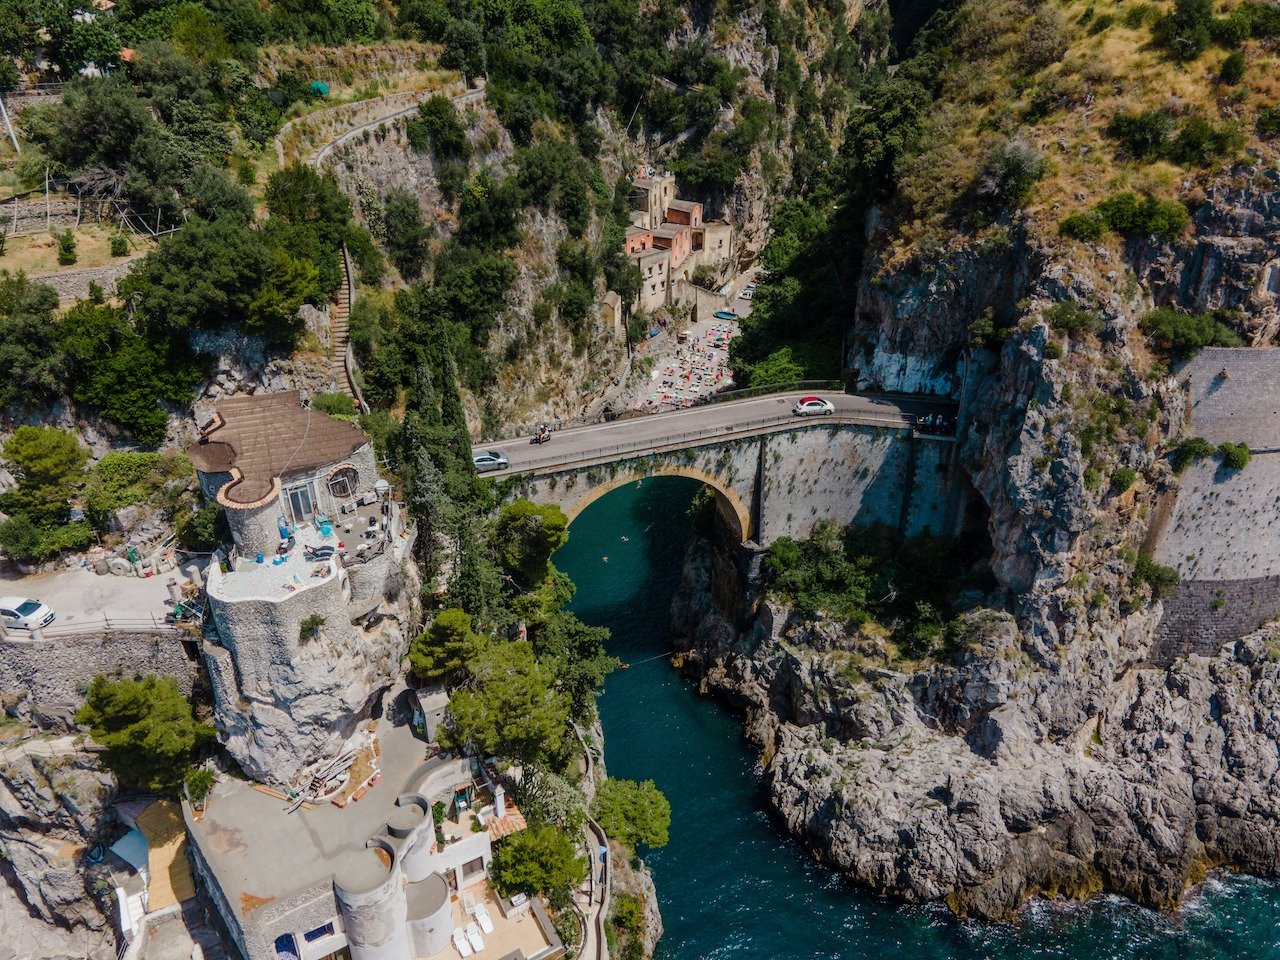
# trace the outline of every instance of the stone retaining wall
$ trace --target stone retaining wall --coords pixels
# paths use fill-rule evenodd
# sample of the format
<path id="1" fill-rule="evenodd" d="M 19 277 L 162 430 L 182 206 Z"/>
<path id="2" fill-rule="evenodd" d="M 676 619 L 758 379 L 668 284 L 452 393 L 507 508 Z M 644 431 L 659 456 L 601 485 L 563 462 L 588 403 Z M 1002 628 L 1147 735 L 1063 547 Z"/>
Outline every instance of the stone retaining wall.
<path id="1" fill-rule="evenodd" d="M 56 638 L 38 642 L 14 633 L 0 643 L 0 695 L 7 706 L 17 707 L 18 712 L 49 716 L 66 716 L 82 703 L 86 687 L 95 676 L 128 677 L 153 673 L 174 678 L 185 695 L 190 694 L 198 672 L 198 663 L 188 655 L 183 633 L 150 634 L 121 632 Z"/>
<path id="2" fill-rule="evenodd" d="M 1242 580 L 1203 580 L 1182 582 L 1175 596 L 1166 602 L 1152 659 L 1158 665 L 1167 666 L 1177 658 L 1191 654 L 1214 657 L 1223 646 L 1255 631 L 1265 623 L 1280 616 L 1280 575 Z"/>
<path id="3" fill-rule="evenodd" d="M 65 303 L 89 297 L 89 283 L 97 283 L 108 298 L 115 295 L 118 281 L 128 273 L 133 264 L 133 259 L 122 259 L 99 268 L 89 268 L 33 277 L 33 280 L 52 286 L 57 292 L 60 302 Z"/>

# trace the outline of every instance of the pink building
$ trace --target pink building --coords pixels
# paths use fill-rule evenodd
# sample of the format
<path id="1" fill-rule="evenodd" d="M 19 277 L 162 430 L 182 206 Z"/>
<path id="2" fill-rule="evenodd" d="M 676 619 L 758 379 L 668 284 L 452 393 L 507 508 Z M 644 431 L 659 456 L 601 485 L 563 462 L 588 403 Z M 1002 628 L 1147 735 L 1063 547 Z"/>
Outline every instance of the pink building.
<path id="1" fill-rule="evenodd" d="M 626 229 L 624 242 L 626 255 L 631 256 L 654 248 L 654 238 L 652 230 L 631 226 Z"/>
<path id="2" fill-rule="evenodd" d="M 673 273 L 679 269 L 689 255 L 692 249 L 692 232 L 690 226 L 668 222 L 652 231 L 653 243 L 659 249 L 665 249 L 670 251 L 670 271 Z"/>

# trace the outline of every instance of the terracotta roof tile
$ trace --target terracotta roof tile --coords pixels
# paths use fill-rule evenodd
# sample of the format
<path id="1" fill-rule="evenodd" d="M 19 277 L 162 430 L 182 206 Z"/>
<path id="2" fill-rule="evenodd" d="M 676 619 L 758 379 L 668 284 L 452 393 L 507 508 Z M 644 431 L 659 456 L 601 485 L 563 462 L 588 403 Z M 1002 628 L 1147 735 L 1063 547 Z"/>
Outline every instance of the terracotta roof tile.
<path id="1" fill-rule="evenodd" d="M 186 452 L 198 470 L 204 473 L 232 472 L 240 475 L 219 492 L 219 500 L 230 506 L 249 507 L 272 493 L 277 479 L 311 471 L 345 459 L 370 441 L 356 426 L 300 405 L 298 390 L 226 399 L 217 405 L 218 421 Z"/>

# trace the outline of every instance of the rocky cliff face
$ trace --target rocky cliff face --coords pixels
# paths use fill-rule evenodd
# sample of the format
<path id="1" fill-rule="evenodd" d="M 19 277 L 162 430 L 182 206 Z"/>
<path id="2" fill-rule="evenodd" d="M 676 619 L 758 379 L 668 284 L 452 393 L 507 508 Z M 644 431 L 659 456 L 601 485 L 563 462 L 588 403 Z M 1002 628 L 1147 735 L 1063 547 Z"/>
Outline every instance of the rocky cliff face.
<path id="1" fill-rule="evenodd" d="M 114 933 L 87 887 L 88 881 L 79 864 L 87 849 L 101 840 L 106 817 L 105 805 L 114 795 L 115 784 L 90 755 L 75 752 L 53 757 L 29 756 L 15 748 L 5 752 L 0 770 L 0 870 L 11 891 L 0 897 L 0 930 L 6 933 L 4 944 L 16 954 L 43 958 L 70 957 L 114 958 Z"/>
<path id="2" fill-rule="evenodd" d="M 612 325 L 594 317 L 584 334 L 577 337 L 559 317 L 551 290 L 561 277 L 556 254 L 569 232 L 558 215 L 529 207 L 522 215 L 522 241 L 510 256 L 517 273 L 507 296 L 507 303 L 489 337 L 489 351 L 494 357 L 498 382 L 483 395 L 463 397 L 473 434 L 498 432 L 497 423 L 510 435 L 538 422 L 581 417 L 625 371 L 625 341 Z M 383 199 L 392 188 L 405 187 L 419 196 L 427 223 L 433 224 L 438 238 L 452 237 L 457 225 L 454 203 L 442 191 L 439 166 L 430 152 L 418 153 L 410 147 L 403 118 L 342 146 L 330 167 L 344 190 L 353 199 L 358 216 L 377 234 Z M 471 173 L 488 168 L 499 178 L 510 168 L 515 148 L 505 128 L 482 100 L 462 110 L 471 152 Z M 600 224 L 594 219 L 587 240 L 598 245 Z"/>
<path id="3" fill-rule="evenodd" d="M 1242 332 L 1267 337 L 1276 305 L 1266 288 L 1267 238 L 1277 229 L 1270 178 L 1256 174 L 1211 190 L 1196 216 L 1195 235 L 1180 242 L 1063 247 L 1009 222 L 988 241 L 945 253 L 927 265 L 891 265 L 888 253 L 871 257 L 851 341 L 864 385 L 963 394 L 960 459 L 980 501 L 971 523 L 983 522 L 992 545 L 990 568 L 999 587 L 984 597 L 967 597 L 957 628 L 959 655 L 939 663 L 903 663 L 875 632 L 852 630 L 830 620 L 804 620 L 767 598 L 753 606 L 722 599 L 729 563 L 704 546 L 690 553 L 673 625 L 703 683 L 747 711 L 749 732 L 762 748 L 770 795 L 783 820 L 823 858 L 874 890 L 917 900 L 944 898 L 959 913 L 1008 918 L 1031 895 L 1083 897 L 1107 889 L 1159 908 L 1174 907 L 1209 867 L 1228 866 L 1272 876 L 1280 871 L 1275 736 L 1280 717 L 1275 627 L 1229 644 L 1213 657 L 1181 656 L 1167 669 L 1150 663 L 1161 607 L 1133 577 L 1120 549 L 1140 545 L 1158 491 L 1174 481 L 1158 449 L 1182 427 L 1183 394 L 1150 369 L 1137 321 L 1152 305 L 1237 308 Z M 1102 321 L 1096 334 L 1055 330 L 1045 314 L 1067 299 L 1087 305 Z M 1006 331 L 998 353 L 973 346 L 982 319 Z M 1133 489 L 1115 493 L 1106 478 L 1122 465 L 1138 473 Z"/>

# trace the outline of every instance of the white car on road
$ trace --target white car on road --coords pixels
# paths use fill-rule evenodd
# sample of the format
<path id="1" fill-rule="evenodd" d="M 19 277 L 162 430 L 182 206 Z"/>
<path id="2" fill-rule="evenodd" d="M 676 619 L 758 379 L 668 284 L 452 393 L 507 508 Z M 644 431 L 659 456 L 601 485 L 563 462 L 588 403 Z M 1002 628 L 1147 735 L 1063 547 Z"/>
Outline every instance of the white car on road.
<path id="1" fill-rule="evenodd" d="M 56 614 L 49 607 L 37 600 L 20 597 L 0 597 L 0 619 L 5 627 L 31 630 L 46 626 L 54 620 Z"/>
<path id="2" fill-rule="evenodd" d="M 500 451 L 494 450 L 482 450 L 473 452 L 473 463 L 477 472 L 481 473 L 498 470 L 506 469 L 509 464 L 508 456 Z"/>
<path id="3" fill-rule="evenodd" d="M 800 399 L 793 408 L 793 415 L 798 416 L 821 416 L 834 414 L 835 408 L 831 402 L 816 396 L 808 396 Z"/>

